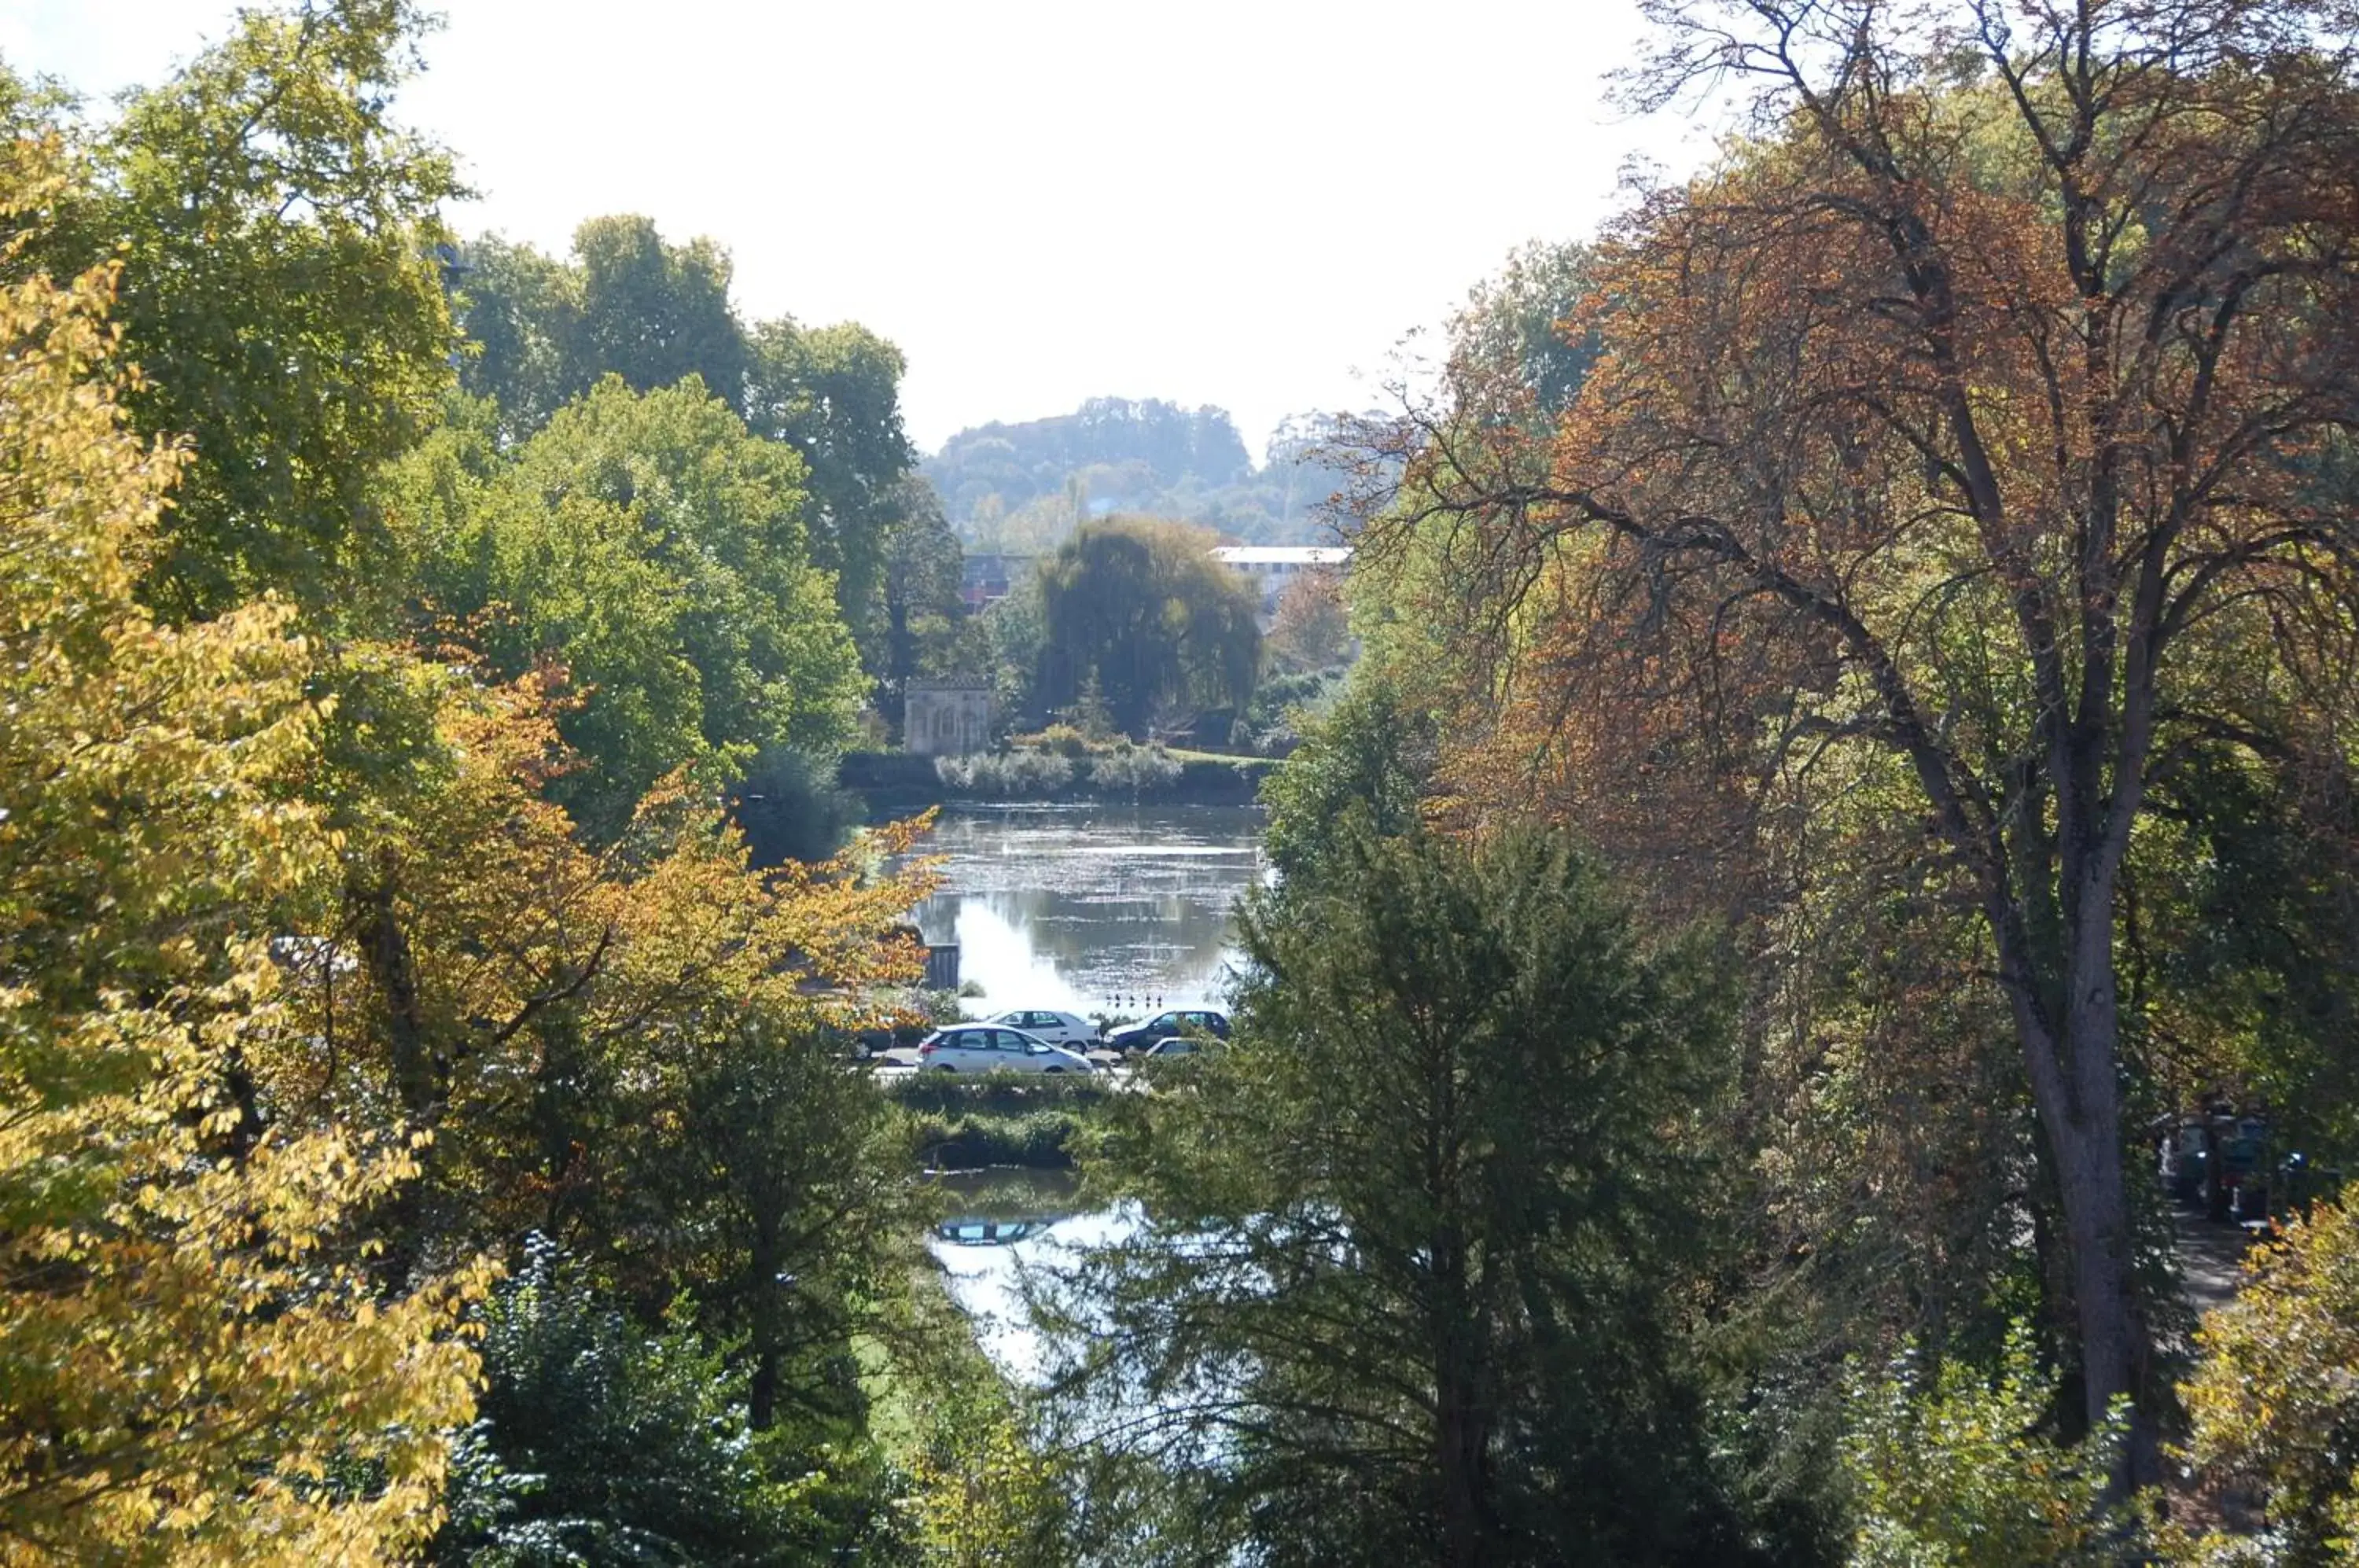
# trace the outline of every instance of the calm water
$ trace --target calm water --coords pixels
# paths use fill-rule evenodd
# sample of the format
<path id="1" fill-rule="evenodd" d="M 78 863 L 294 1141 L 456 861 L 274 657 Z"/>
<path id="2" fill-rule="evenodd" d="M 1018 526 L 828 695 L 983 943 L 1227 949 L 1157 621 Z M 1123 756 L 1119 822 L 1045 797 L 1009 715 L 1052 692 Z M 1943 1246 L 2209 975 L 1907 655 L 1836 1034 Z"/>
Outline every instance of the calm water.
<path id="1" fill-rule="evenodd" d="M 1233 950 L 1233 910 L 1239 894 L 1264 878 L 1261 812 L 1250 807 L 1131 807 L 1086 804 L 1051 807 L 963 808 L 947 811 L 919 852 L 943 857 L 941 890 L 919 906 L 915 915 L 929 942 L 960 943 L 962 979 L 984 989 L 967 1008 L 977 1016 L 1021 1007 L 1138 1015 L 1154 1008 L 1223 1004 Z"/>
<path id="2" fill-rule="evenodd" d="M 1024 1292 L 1027 1272 L 1067 1267 L 1084 1249 L 1125 1239 L 1136 1230 L 1139 1217 L 1129 1205 L 1082 1208 L 1078 1203 L 1072 1177 L 1066 1173 L 1009 1170 L 946 1175 L 938 1180 L 951 1195 L 949 1215 L 928 1240 L 929 1248 L 943 1269 L 945 1288 L 972 1323 L 978 1343 L 1006 1377 L 1038 1385 L 1049 1370 L 1052 1350 L 1033 1324 Z"/>

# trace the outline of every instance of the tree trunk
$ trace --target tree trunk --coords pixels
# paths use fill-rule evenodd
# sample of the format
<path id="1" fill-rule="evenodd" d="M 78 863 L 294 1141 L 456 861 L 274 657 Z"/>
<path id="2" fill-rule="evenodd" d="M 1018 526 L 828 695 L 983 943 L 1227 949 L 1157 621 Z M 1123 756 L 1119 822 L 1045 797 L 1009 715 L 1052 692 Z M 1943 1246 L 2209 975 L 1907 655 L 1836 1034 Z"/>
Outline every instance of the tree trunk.
<path id="1" fill-rule="evenodd" d="M 1485 1561 L 1487 1501 L 1485 1475 L 1486 1429 L 1472 1370 L 1459 1346 L 1444 1346 L 1436 1388 L 1436 1439 L 1443 1531 L 1443 1562 L 1456 1568 L 1476 1568 Z"/>
<path id="2" fill-rule="evenodd" d="M 2130 1441 L 2114 1471 L 2116 1492 L 2158 1478 L 2159 1444 L 2149 1393 L 2150 1345 L 2135 1279 L 2134 1236 L 2123 1143 L 2118 1013 L 2113 964 L 2111 898 L 2092 895 L 2073 909 L 2060 1031 L 2021 982 L 2011 987 L 2038 1112 L 2054 1160 L 2080 1344 L 2086 1414 L 2092 1431 L 2106 1421 L 2116 1399 L 2132 1400 Z M 2018 953 L 2012 967 L 2018 975 L 2034 972 Z"/>

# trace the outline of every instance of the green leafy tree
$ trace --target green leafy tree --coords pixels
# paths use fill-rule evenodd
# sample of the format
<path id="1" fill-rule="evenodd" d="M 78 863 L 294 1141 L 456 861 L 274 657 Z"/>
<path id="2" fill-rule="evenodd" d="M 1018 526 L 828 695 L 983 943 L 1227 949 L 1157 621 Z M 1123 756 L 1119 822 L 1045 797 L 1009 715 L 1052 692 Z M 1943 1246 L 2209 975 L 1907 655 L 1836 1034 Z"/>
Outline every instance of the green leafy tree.
<path id="1" fill-rule="evenodd" d="M 673 1274 L 693 1291 L 710 1325 L 742 1345 L 751 1424 L 766 1431 L 790 1413 L 800 1421 L 853 1422 L 863 1408 L 846 1344 L 864 1308 L 886 1293 L 917 1222 L 889 1105 L 864 1075 L 848 1073 L 826 1033 L 756 1018 L 708 1045 L 689 1078 L 676 1133 L 647 1151 L 650 1183 L 661 1195 L 664 1225 L 693 1241 L 673 1256 Z"/>
<path id="2" fill-rule="evenodd" d="M 799 1565 L 835 1552 L 875 1547 L 890 1519 L 875 1485 L 876 1468 L 851 1454 L 831 1455 L 844 1474 L 833 1475 L 756 1437 L 742 1399 L 742 1380 L 689 1322 L 675 1322 L 652 1334 L 639 1327 L 550 1244 L 536 1241 L 518 1274 L 501 1287 L 482 1316 L 484 1381 L 478 1422 L 467 1432 L 453 1473 L 449 1522 L 434 1542 L 434 1562 L 479 1568 L 639 1568 L 648 1564 Z M 845 1479 L 869 1481 L 867 1499 L 846 1497 Z"/>
<path id="3" fill-rule="evenodd" d="M 112 257 L 121 260 L 118 320 L 125 357 L 144 373 L 124 402 L 143 435 L 189 440 L 193 454 L 164 528 L 165 560 L 142 592 L 178 616 L 214 615 L 266 589 L 289 594 L 312 614 L 332 617 L 350 573 L 354 539 L 373 526 L 369 487 L 379 466 L 408 447 L 429 424 L 451 374 L 451 326 L 433 247 L 443 236 L 437 208 L 458 191 L 448 156 L 403 129 L 388 113 L 392 94 L 412 69 L 424 16 L 407 0 L 338 0 L 289 11 L 247 10 L 225 40 L 200 54 L 169 82 L 132 93 L 105 124 L 60 126 L 78 149 L 76 175 L 18 262 L 69 275 Z M 22 87 L 0 86 L 0 96 L 22 100 Z"/>
<path id="4" fill-rule="evenodd" d="M 791 448 L 803 461 L 808 500 L 804 519 L 813 561 L 833 575 L 841 610 L 875 670 L 882 673 L 881 596 L 890 533 L 915 512 L 901 486 L 916 458 L 903 429 L 897 389 L 907 365 L 896 346 L 855 323 L 810 327 L 786 317 L 746 327 L 729 299 L 732 272 L 728 254 L 708 238 L 674 245 L 643 215 L 615 215 L 589 219 L 575 231 L 570 261 L 559 261 L 492 234 L 470 248 L 463 289 L 465 329 L 477 351 L 462 364 L 463 385 L 499 406 L 503 439 L 522 441 L 611 374 L 641 393 L 669 387 L 691 376 L 744 419 L 756 436 Z"/>
<path id="5" fill-rule="evenodd" d="M 791 451 L 756 439 L 694 379 L 641 396 L 611 377 L 507 458 L 490 449 L 480 430 L 447 429 L 398 467 L 389 487 L 402 555 L 391 576 L 418 596 L 412 609 L 457 619 L 459 635 L 484 650 L 499 674 L 514 678 L 547 660 L 561 663 L 582 695 L 561 731 L 588 766 L 557 780 L 553 789 L 590 823 L 611 832 L 655 779 L 679 767 L 715 760 L 737 767 L 761 748 L 787 745 L 827 752 L 846 741 L 862 682 L 826 574 L 810 565 L 802 517 L 804 472 Z"/>
<path id="6" fill-rule="evenodd" d="M 2053 1377 L 2041 1371 L 2032 1334 L 2018 1324 L 2008 1337 L 1995 1379 L 1964 1362 L 1944 1362 L 1926 1388 L 1908 1358 L 1882 1377 L 1856 1379 L 1850 1395 L 1851 1429 L 1841 1446 L 1855 1522 L 1850 1562 L 1858 1568 L 2063 1568 L 2120 1562 L 2136 1536 L 2107 1503 L 2109 1452 L 2122 1442 L 2124 1422 L 2110 1422 L 2096 1444 L 2068 1448 L 2049 1431 L 2056 1396 Z"/>
<path id="7" fill-rule="evenodd" d="M 897 395 L 906 363 L 896 346 L 853 322 L 816 328 L 784 319 L 759 324 L 751 336 L 745 409 L 749 426 L 759 435 L 786 442 L 803 457 L 810 477 L 814 559 L 837 575 L 840 601 L 847 622 L 872 652 L 871 669 L 885 673 L 876 633 L 894 531 L 937 515 L 921 494 L 903 487 L 916 458 L 903 428 Z"/>
<path id="8" fill-rule="evenodd" d="M 1216 536 L 1185 524 L 1127 518 L 1085 527 L 1042 566 L 1040 578 L 1045 626 L 1044 695 L 1051 706 L 1070 704 L 1093 678 L 1115 725 L 1136 737 L 1159 719 L 1223 705 L 1244 706 L 1260 672 L 1261 650 L 1256 591 L 1210 555 Z"/>
<path id="9" fill-rule="evenodd" d="M 918 675 L 948 672 L 965 612 L 962 595 L 962 553 L 929 483 L 912 476 L 902 481 L 897 491 L 897 517 L 886 528 L 882 547 L 877 654 L 867 661 L 883 684 L 892 717 L 897 718 L 898 698 L 909 680 Z"/>
<path id="10" fill-rule="evenodd" d="M 1472 852 L 1419 831 L 1383 838 L 1361 825 L 1342 833 L 1315 868 L 1248 903 L 1241 937 L 1249 963 L 1230 1048 L 1184 1061 L 1147 1095 L 1121 1096 L 1113 1159 L 1150 1216 L 1137 1237 L 1092 1254 L 1079 1272 L 1078 1360 L 1059 1385 L 1062 1410 L 1085 1433 L 1111 1408 L 1092 1508 L 1119 1515 L 1138 1472 L 1189 1477 L 1214 1542 L 1271 1563 L 1744 1563 L 1749 1552 L 1716 1473 L 1682 1304 L 1698 1284 L 1712 1209 L 1709 1128 L 1730 1050 L 1715 982 L 1694 953 L 1643 951 L 1593 870 L 1560 840 L 1517 833 Z"/>

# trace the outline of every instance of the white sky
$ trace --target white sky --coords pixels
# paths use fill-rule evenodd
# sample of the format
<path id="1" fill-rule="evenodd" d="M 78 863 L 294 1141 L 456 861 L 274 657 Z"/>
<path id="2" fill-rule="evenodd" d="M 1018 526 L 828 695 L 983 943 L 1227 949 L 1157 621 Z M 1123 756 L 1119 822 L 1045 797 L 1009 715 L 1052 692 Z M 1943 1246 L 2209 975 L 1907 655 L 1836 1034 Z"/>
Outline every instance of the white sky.
<path id="1" fill-rule="evenodd" d="M 463 234 L 494 227 L 561 255 L 574 223 L 597 212 L 644 212 L 674 241 L 709 234 L 734 254 L 738 301 L 748 316 L 859 321 L 897 342 L 910 362 L 903 397 L 912 436 L 929 449 L 968 424 L 1060 413 L 1098 394 L 1225 406 L 1254 450 L 1288 413 L 1370 405 L 1403 333 L 1435 322 L 1519 243 L 1583 236 L 1614 206 L 1617 171 L 1632 154 L 1682 171 L 1710 149 L 1704 132 L 1670 118 L 1632 119 L 1604 103 L 1600 73 L 1629 58 L 1638 30 L 1628 0 L 1265 1 L 1005 0 L 991 5 L 877 0 L 440 0 L 448 25 L 426 42 L 427 72 L 404 92 L 404 117 L 457 151 L 481 199 L 452 214 Z M 228 24 L 228 0 L 0 0 L 0 55 L 95 95 L 158 78 Z"/>

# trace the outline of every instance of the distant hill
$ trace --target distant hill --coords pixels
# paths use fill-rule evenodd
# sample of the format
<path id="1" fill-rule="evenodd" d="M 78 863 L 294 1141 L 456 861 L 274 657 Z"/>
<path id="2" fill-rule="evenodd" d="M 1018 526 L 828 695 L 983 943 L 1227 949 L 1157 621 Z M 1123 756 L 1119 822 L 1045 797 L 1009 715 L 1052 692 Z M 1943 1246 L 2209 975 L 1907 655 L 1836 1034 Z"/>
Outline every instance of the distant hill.
<path id="1" fill-rule="evenodd" d="M 1014 423 L 995 422 L 961 431 L 921 464 L 961 537 L 977 550 L 1035 553 L 1053 548 L 1085 517 L 1121 513 L 1178 517 L 1205 523 L 1249 543 L 1311 543 L 1324 536 L 1319 508 L 1339 480 L 1309 456 L 1329 426 L 1323 418 L 1288 421 L 1256 467 L 1226 410 L 1211 406 L 1190 408 L 1165 401 L 1093 397 L 1073 414 Z"/>

